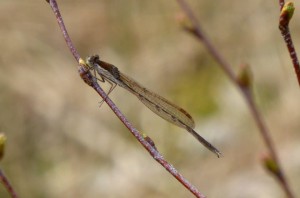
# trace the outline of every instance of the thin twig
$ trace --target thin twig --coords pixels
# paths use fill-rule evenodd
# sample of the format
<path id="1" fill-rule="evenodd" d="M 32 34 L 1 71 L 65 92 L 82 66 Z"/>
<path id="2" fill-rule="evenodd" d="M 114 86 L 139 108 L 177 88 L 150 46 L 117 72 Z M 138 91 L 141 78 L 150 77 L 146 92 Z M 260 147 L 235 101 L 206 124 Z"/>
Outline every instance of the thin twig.
<path id="1" fill-rule="evenodd" d="M 84 82 L 93 87 L 95 91 L 99 94 L 112 110 L 121 121 L 150 154 L 154 159 L 158 162 L 170 173 L 183 185 L 192 193 L 199 198 L 204 198 L 205 196 L 193 185 L 180 174 L 171 164 L 166 161 L 160 153 L 159 153 L 150 137 L 145 137 L 136 129 L 132 125 L 121 112 L 115 104 L 111 100 L 99 85 L 96 78 L 91 74 L 86 65 L 84 60 L 80 58 L 80 56 L 71 41 L 66 29 L 57 4 L 55 0 L 46 0 L 50 5 L 55 15 L 66 42 L 75 59 L 76 59 L 79 65 L 78 71 L 80 75 Z"/>
<path id="2" fill-rule="evenodd" d="M 12 186 L 5 175 L 4 174 L 0 168 L 0 181 L 3 183 L 4 187 L 5 187 L 12 198 L 18 198 L 18 197 Z"/>
<path id="3" fill-rule="evenodd" d="M 228 64 L 218 51 L 212 44 L 208 38 L 203 32 L 199 23 L 194 13 L 190 7 L 185 0 L 177 0 L 178 3 L 187 16 L 190 20 L 192 24 L 192 28 L 185 28 L 190 32 L 200 41 L 202 42 L 209 52 L 214 59 L 219 63 L 220 67 L 224 70 L 226 74 L 233 83 L 235 85 L 236 85 L 241 92 L 244 97 L 246 102 L 257 125 L 264 142 L 269 151 L 270 155 L 278 167 L 278 171 L 281 176 L 279 180 L 288 198 L 292 198 L 294 197 L 289 186 L 287 181 L 283 170 L 281 167 L 279 159 L 273 142 L 269 131 L 254 101 L 252 96 L 251 87 L 244 87 L 239 81 L 238 77 L 234 73 L 232 69 L 233 67 Z"/>
<path id="4" fill-rule="evenodd" d="M 298 81 L 299 87 L 300 85 L 300 66 L 299 62 L 295 48 L 293 44 L 293 42 L 289 28 L 289 23 L 293 15 L 294 9 L 295 9 L 293 4 L 294 3 L 290 2 L 285 3 L 284 1 L 280 1 L 280 11 L 281 11 L 279 19 L 279 28 L 281 32 L 283 38 L 285 42 L 289 52 L 294 68 Z"/>
<path id="5" fill-rule="evenodd" d="M 279 0 L 280 11 L 281 11 L 285 3 L 285 1 L 283 0 Z"/>
<path id="6" fill-rule="evenodd" d="M 103 99 L 113 111 L 121 121 L 130 131 L 143 146 L 157 162 L 158 162 L 169 172 L 181 183 L 190 191 L 197 197 L 205 197 L 202 193 L 179 173 L 172 165 L 168 163 L 158 151 L 155 146 L 152 140 L 147 136 L 147 138 L 146 138 L 136 129 L 133 126 L 126 118 L 117 107 L 106 94 L 97 82 L 96 78 L 88 71 L 86 69 L 82 67 L 79 71 L 79 72 L 81 76 L 87 84 L 94 88 L 95 90 Z"/>
<path id="7" fill-rule="evenodd" d="M 46 0 L 50 5 L 55 15 L 60 28 L 67 45 L 71 52 L 74 57 L 79 64 L 80 56 L 78 52 L 74 46 L 70 38 L 65 26 L 61 15 L 56 1 L 54 0 Z"/>
<path id="8" fill-rule="evenodd" d="M 193 13 L 193 12 L 186 2 L 185 1 L 177 0 L 177 1 L 184 11 L 185 13 L 191 21 L 193 25 L 193 29 L 188 31 L 193 33 L 195 36 L 201 40 L 209 52 L 216 60 L 219 64 L 223 70 L 228 76 L 232 81 L 236 81 L 235 76 L 228 62 L 224 61 L 226 60 L 222 58 L 218 52 L 211 43 L 208 39 L 208 38 L 204 33 L 202 30 L 201 26 L 196 24 L 200 24 L 197 18 Z"/>

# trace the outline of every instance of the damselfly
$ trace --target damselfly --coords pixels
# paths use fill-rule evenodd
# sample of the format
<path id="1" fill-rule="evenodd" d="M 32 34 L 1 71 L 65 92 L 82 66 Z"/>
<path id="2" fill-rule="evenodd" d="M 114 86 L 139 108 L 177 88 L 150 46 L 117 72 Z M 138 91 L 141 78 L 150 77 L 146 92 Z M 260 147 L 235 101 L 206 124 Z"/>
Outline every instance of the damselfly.
<path id="1" fill-rule="evenodd" d="M 113 85 L 108 93 L 110 93 L 117 84 L 133 94 L 145 105 L 151 110 L 158 115 L 164 119 L 180 127 L 185 129 L 189 132 L 201 143 L 208 149 L 213 152 L 220 158 L 221 154 L 220 151 L 202 137 L 196 132 L 194 131 L 195 125 L 193 118 L 183 109 L 172 103 L 155 93 L 145 88 L 138 83 L 134 80 L 125 75 L 118 70 L 118 68 L 113 65 L 100 60 L 98 55 L 89 56 L 86 60 L 86 62 L 90 68 L 96 71 L 100 77 L 102 82 L 107 81 Z"/>

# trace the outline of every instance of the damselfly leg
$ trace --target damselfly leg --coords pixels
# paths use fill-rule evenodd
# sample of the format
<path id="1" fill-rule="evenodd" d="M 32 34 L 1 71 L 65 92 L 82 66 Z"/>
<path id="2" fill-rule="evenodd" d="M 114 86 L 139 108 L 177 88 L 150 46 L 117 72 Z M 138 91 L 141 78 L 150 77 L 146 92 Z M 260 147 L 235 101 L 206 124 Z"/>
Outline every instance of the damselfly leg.
<path id="1" fill-rule="evenodd" d="M 100 108 L 109 95 L 115 88 L 117 85 L 117 84 L 108 79 L 105 80 L 103 76 L 99 74 L 98 73 L 95 68 L 95 66 L 92 66 L 88 65 L 90 66 L 89 69 L 92 70 L 93 70 L 93 74 L 95 78 L 99 81 L 103 83 L 106 82 L 108 82 L 110 85 L 109 91 L 108 91 L 106 95 L 107 95 L 106 98 L 102 99 L 99 103 L 99 108 Z"/>

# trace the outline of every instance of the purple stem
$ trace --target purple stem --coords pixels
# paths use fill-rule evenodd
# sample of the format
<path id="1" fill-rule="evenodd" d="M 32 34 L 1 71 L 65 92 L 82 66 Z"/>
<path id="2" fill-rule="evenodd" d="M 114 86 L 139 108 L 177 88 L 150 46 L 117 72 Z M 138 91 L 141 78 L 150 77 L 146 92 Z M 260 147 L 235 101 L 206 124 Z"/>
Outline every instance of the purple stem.
<path id="1" fill-rule="evenodd" d="M 0 168 L 0 180 L 3 184 L 4 186 L 7 190 L 12 198 L 16 198 L 19 196 L 17 196 L 15 191 L 14 190 L 12 186 L 5 175 L 4 174 Z"/>
<path id="2" fill-rule="evenodd" d="M 233 71 L 231 66 L 225 60 L 218 51 L 212 44 L 202 30 L 200 24 L 192 10 L 185 0 L 177 0 L 178 3 L 187 16 L 191 21 L 194 29 L 187 29 L 202 42 L 212 56 L 218 63 L 225 73 L 233 83 L 241 92 L 244 97 L 246 102 L 257 125 L 259 129 L 259 131 L 270 154 L 275 163 L 277 164 L 279 173 L 281 176 L 279 180 L 286 194 L 290 198 L 294 197 L 289 186 L 282 168 L 273 142 L 269 131 L 265 123 L 254 102 L 252 97 L 251 90 L 240 85 Z M 283 3 L 284 5 L 284 0 Z M 281 2 L 282 5 L 282 1 Z"/>
<path id="3" fill-rule="evenodd" d="M 138 130 L 135 129 L 132 125 L 121 112 L 117 107 L 110 99 L 102 89 L 97 82 L 95 78 L 86 67 L 80 60 L 82 60 L 76 49 L 73 44 L 68 34 L 62 18 L 57 4 L 55 0 L 46 0 L 50 5 L 55 15 L 68 47 L 79 64 L 79 73 L 82 78 L 84 82 L 93 87 L 96 92 L 101 96 L 121 121 L 130 131 L 135 137 L 144 147 L 157 162 L 158 162 L 194 195 L 199 198 L 205 198 L 205 196 L 193 185 L 180 174 L 171 164 L 166 161 L 156 148 L 154 144 L 150 144 L 149 137 L 145 140 L 145 139 Z"/>

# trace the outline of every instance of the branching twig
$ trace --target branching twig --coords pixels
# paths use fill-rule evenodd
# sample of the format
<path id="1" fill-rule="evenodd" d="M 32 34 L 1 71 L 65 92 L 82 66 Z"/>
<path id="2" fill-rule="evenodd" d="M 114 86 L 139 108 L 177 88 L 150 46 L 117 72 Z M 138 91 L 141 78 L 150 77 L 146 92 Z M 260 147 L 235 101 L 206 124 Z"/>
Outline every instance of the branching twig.
<path id="1" fill-rule="evenodd" d="M 55 0 L 46 0 L 50 5 L 55 15 L 66 42 L 75 59 L 76 59 L 79 65 L 79 69 L 78 70 L 80 75 L 84 82 L 93 87 L 96 91 L 103 99 L 122 122 L 151 155 L 154 159 L 158 162 L 170 173 L 183 185 L 198 198 L 204 198 L 205 196 L 194 186 L 179 173 L 171 164 L 166 161 L 160 153 L 159 153 L 150 137 L 145 137 L 136 129 L 132 125 L 121 112 L 117 107 L 106 94 L 99 85 L 96 78 L 92 75 L 88 69 L 84 60 L 80 56 L 73 44 L 68 34 L 59 11 L 58 6 Z"/>
<path id="2" fill-rule="evenodd" d="M 218 51 L 212 44 L 208 38 L 203 32 L 199 23 L 194 13 L 189 6 L 185 0 L 177 0 L 180 6 L 192 23 L 192 27 L 186 26 L 184 28 L 194 35 L 198 40 L 202 42 L 207 49 L 211 55 L 219 64 L 226 74 L 230 79 L 238 88 L 241 92 L 244 97 L 246 102 L 257 125 L 264 142 L 269 151 L 269 155 L 277 166 L 278 175 L 281 177 L 276 177 L 283 187 L 287 197 L 292 198 L 294 197 L 289 186 L 287 181 L 283 170 L 281 167 L 279 159 L 273 142 L 271 138 L 270 133 L 253 99 L 251 87 L 252 82 L 248 82 L 248 84 L 244 84 L 243 78 L 245 77 L 242 75 L 236 76 L 233 71 L 233 67 L 228 64 Z M 249 73 L 248 76 L 249 79 Z"/>

